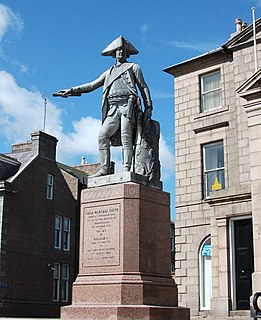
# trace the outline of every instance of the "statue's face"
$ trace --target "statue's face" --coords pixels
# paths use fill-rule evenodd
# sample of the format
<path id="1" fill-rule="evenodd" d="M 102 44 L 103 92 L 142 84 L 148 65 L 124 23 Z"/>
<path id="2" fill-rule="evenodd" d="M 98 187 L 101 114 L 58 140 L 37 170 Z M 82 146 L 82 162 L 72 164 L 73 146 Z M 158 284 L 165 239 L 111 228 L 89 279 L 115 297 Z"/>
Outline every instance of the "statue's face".
<path id="1" fill-rule="evenodd" d="M 121 48 L 116 49 L 116 57 L 117 61 L 122 62 L 126 61 L 126 49 L 125 51 L 124 47 L 119 47 Z"/>

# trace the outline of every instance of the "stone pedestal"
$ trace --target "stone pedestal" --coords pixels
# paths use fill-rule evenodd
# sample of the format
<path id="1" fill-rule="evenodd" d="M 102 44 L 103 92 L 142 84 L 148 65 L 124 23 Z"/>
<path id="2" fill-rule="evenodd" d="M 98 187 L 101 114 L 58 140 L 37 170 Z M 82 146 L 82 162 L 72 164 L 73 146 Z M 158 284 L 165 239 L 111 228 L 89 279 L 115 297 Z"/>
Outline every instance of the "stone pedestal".
<path id="1" fill-rule="evenodd" d="M 170 243 L 169 194 L 156 189 L 150 188 L 138 183 L 124 181 L 123 183 L 108 184 L 104 186 L 99 185 L 99 179 L 96 179 L 95 187 L 82 191 L 79 274 L 73 286 L 73 298 L 72 305 L 61 309 L 61 319 L 92 319 L 98 320 L 128 319 L 137 320 L 142 319 L 189 320 L 189 309 L 178 307 L 177 302 L 177 287 L 170 273 Z"/>

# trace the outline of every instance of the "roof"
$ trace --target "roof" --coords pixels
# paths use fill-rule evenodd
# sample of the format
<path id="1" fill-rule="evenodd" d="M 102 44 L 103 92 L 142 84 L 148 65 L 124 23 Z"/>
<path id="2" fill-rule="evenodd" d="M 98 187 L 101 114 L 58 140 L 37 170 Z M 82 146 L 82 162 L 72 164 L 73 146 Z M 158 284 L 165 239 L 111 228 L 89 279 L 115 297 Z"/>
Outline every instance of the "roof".
<path id="1" fill-rule="evenodd" d="M 244 43 L 252 37 L 253 31 L 253 23 L 238 33 L 234 33 L 230 39 L 226 43 L 215 49 L 193 58 L 184 61 L 173 65 L 162 70 L 173 75 L 178 75 L 182 70 L 185 75 L 187 67 L 192 68 L 192 64 L 195 67 L 199 69 L 203 59 L 207 61 L 213 60 L 218 57 L 221 59 L 228 59 L 228 60 L 232 58 L 232 52 L 234 48 L 243 43 Z M 256 29 L 261 29 L 261 17 L 255 21 Z"/>
<path id="2" fill-rule="evenodd" d="M 70 166 L 57 162 L 57 166 L 61 169 L 70 174 L 79 180 L 81 183 L 86 184 L 87 180 L 89 174 L 87 173 Z"/>
<path id="3" fill-rule="evenodd" d="M 0 180 L 6 180 L 17 172 L 21 164 L 20 162 L 6 155 L 2 154 L 0 154 Z"/>

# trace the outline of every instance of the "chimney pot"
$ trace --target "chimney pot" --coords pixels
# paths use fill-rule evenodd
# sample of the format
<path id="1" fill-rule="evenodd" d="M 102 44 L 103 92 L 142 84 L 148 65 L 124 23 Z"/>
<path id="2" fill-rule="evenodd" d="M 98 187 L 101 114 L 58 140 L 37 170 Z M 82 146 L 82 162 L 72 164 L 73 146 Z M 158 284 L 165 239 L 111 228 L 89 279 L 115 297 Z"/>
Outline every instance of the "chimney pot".
<path id="1" fill-rule="evenodd" d="M 242 30 L 244 30 L 247 26 L 247 22 L 242 22 Z"/>
<path id="2" fill-rule="evenodd" d="M 83 155 L 81 158 L 81 164 L 85 164 L 86 162 L 85 161 L 85 157 Z"/>
<path id="3" fill-rule="evenodd" d="M 236 32 L 241 32 L 242 30 L 242 20 L 238 18 L 235 20 L 236 28 Z"/>

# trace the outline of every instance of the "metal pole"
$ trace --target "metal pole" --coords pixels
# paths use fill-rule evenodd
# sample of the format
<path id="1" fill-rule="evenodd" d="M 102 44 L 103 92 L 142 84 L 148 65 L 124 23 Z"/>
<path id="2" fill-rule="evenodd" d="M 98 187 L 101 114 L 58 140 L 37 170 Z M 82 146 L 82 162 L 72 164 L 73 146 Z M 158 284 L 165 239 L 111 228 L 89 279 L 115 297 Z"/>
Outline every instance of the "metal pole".
<path id="1" fill-rule="evenodd" d="M 44 98 L 44 121 L 43 128 L 43 132 L 45 132 L 46 120 L 47 105 L 47 100 L 48 99 Z"/>
<path id="2" fill-rule="evenodd" d="M 255 68 L 255 72 L 259 71 L 258 70 L 257 59 L 257 55 L 256 40 L 256 33 L 255 18 L 255 7 L 253 7 L 251 8 L 252 12 L 253 26 L 253 32 L 254 48 L 254 52 Z"/>

